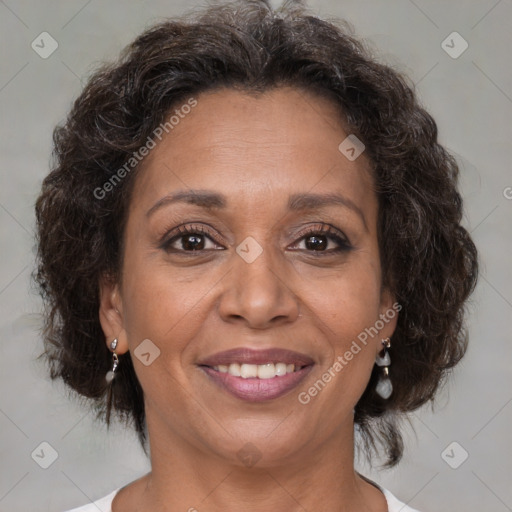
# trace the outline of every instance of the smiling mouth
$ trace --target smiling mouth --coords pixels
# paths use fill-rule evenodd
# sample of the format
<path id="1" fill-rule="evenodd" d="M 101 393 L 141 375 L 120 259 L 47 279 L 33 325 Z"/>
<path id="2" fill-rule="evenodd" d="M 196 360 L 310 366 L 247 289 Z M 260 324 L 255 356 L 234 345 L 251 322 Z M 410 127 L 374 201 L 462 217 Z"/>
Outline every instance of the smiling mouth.
<path id="1" fill-rule="evenodd" d="M 271 363 L 260 365 L 232 363 L 228 365 L 217 365 L 212 367 L 203 365 L 198 366 L 207 376 L 209 381 L 214 384 L 215 389 L 225 391 L 230 395 L 247 402 L 263 402 L 276 399 L 289 393 L 303 381 L 312 369 L 314 364 L 301 366 L 292 364 L 276 363 Z"/>
<path id="2" fill-rule="evenodd" d="M 297 386 L 309 373 L 315 364 L 314 360 L 306 354 L 280 348 L 260 348 L 240 347 L 213 354 L 197 362 L 198 366 L 208 378 L 208 382 L 214 385 L 214 390 L 227 392 L 238 399 L 250 402 L 262 402 L 278 398 L 288 393 Z"/>

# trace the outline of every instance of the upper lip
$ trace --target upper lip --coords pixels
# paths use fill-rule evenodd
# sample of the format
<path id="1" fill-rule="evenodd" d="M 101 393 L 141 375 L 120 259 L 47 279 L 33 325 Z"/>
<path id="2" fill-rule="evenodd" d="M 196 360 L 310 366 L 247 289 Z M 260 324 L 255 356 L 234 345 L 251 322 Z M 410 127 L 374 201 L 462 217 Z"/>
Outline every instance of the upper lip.
<path id="1" fill-rule="evenodd" d="M 314 364 L 313 359 L 307 355 L 285 349 L 279 349 L 277 348 L 267 349 L 236 348 L 217 353 L 202 360 L 197 364 L 204 366 L 208 366 L 229 365 L 233 363 L 241 363 L 259 365 L 265 364 L 270 362 L 292 364 L 299 366 L 306 366 Z"/>

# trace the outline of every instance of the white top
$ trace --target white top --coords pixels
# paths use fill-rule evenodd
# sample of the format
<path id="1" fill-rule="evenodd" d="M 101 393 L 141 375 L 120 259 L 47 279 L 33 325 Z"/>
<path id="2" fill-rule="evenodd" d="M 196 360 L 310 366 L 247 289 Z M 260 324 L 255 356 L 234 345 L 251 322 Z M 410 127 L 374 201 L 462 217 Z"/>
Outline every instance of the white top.
<path id="1" fill-rule="evenodd" d="M 112 512 L 111 506 L 114 498 L 117 493 L 121 488 L 119 488 L 108 495 L 92 503 L 67 511 L 68 512 Z M 388 512 L 420 512 L 411 508 L 400 501 L 388 490 L 372 482 L 377 487 L 383 492 L 387 502 L 388 508 Z"/>

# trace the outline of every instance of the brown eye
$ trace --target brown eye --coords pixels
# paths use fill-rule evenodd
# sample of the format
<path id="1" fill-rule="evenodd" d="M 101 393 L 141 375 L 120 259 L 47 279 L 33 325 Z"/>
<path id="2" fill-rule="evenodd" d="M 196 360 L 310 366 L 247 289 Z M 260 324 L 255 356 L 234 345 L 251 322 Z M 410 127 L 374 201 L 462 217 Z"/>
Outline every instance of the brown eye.
<path id="1" fill-rule="evenodd" d="M 192 234 L 188 234 L 180 237 L 181 241 L 182 248 L 186 250 L 203 250 L 205 245 L 205 237 L 202 235 Z"/>
<path id="2" fill-rule="evenodd" d="M 222 249 L 223 247 L 216 243 L 212 236 L 208 235 L 202 226 L 180 226 L 179 228 L 172 230 L 170 234 L 160 246 L 164 250 L 167 252 L 179 253 L 199 251 L 214 250 Z"/>
<path id="3" fill-rule="evenodd" d="M 295 249 L 304 250 L 311 253 L 321 255 L 331 255 L 337 253 L 349 251 L 353 248 L 348 239 L 342 232 L 328 225 L 323 225 L 319 228 L 311 229 L 305 232 L 301 233 L 302 236 L 293 248 Z"/>
<path id="4" fill-rule="evenodd" d="M 305 245 L 308 250 L 325 250 L 328 245 L 328 241 L 326 235 L 317 236 L 319 235 L 312 235 L 305 238 Z"/>

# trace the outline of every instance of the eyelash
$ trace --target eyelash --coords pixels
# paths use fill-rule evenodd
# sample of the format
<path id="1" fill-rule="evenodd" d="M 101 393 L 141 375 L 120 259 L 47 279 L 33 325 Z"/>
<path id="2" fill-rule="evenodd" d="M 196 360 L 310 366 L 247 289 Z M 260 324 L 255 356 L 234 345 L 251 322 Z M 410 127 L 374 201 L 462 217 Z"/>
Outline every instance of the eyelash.
<path id="1" fill-rule="evenodd" d="M 299 237 L 295 245 L 307 238 L 315 235 L 324 236 L 334 241 L 339 246 L 334 249 L 319 251 L 303 249 L 315 256 L 326 256 L 346 252 L 352 250 L 353 248 L 348 239 L 338 230 L 327 224 L 321 224 L 320 227 L 312 227 L 299 233 Z M 210 239 L 215 244 L 220 245 L 203 225 L 184 225 L 176 228 L 170 233 L 160 245 L 160 248 L 169 253 L 178 253 L 195 255 L 212 249 L 189 250 L 177 249 L 171 247 L 174 242 L 178 241 L 182 236 L 195 234 L 204 236 Z"/>
<path id="2" fill-rule="evenodd" d="M 298 242 L 315 235 L 325 236 L 329 239 L 335 241 L 338 246 L 337 248 L 328 250 L 320 251 L 306 250 L 316 256 L 326 256 L 350 251 L 353 247 L 350 243 L 347 237 L 335 228 L 327 224 L 321 224 L 319 227 L 314 226 L 303 231 L 298 234 Z"/>

